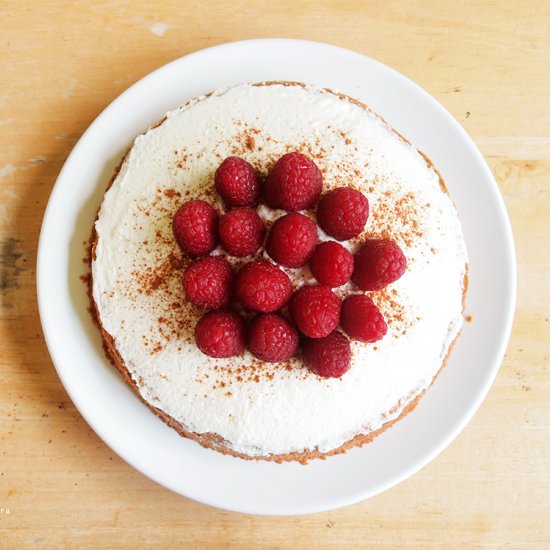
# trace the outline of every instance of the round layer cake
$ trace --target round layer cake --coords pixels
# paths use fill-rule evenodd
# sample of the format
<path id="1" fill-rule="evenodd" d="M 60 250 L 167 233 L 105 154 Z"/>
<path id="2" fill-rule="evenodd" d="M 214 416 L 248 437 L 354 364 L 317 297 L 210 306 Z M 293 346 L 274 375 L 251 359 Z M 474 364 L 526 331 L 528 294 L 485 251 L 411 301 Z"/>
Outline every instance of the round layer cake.
<path id="1" fill-rule="evenodd" d="M 366 443 L 413 408 L 443 366 L 463 324 L 463 307 L 467 278 L 467 255 L 460 222 L 441 177 L 428 159 L 366 106 L 341 94 L 297 83 L 272 82 L 240 85 L 197 98 L 173 111 L 135 140 L 113 177 L 95 223 L 92 253 L 92 296 L 102 334 L 111 359 L 147 405 L 179 433 L 215 450 L 241 457 L 282 461 L 323 457 Z M 183 273 L 192 260 L 180 251 L 172 233 L 172 217 L 182 203 L 193 198 L 208 200 L 221 214 L 225 209 L 213 186 L 214 172 L 224 158 L 234 155 L 245 158 L 264 176 L 282 154 L 297 150 L 314 160 L 324 174 L 323 192 L 346 185 L 365 193 L 370 203 L 370 216 L 364 233 L 343 244 L 354 253 L 366 238 L 390 238 L 400 246 L 407 259 L 407 271 L 398 281 L 380 291 L 368 293 L 388 321 L 388 333 L 375 345 L 352 341 L 351 369 L 338 379 L 324 379 L 306 369 L 299 356 L 283 363 L 264 363 L 247 352 L 225 360 L 207 357 L 196 347 L 193 329 L 203 312 L 187 301 L 183 287 Z M 286 270 L 295 287 L 315 282 L 307 268 Z M 268 226 L 285 213 L 260 204 L 256 209 Z M 334 291 L 342 298 L 354 291 L 350 282 Z M 227 256 L 236 268 L 244 261 Z M 319 241 L 330 239 L 319 230 Z M 225 254 L 219 247 L 213 254 Z"/>

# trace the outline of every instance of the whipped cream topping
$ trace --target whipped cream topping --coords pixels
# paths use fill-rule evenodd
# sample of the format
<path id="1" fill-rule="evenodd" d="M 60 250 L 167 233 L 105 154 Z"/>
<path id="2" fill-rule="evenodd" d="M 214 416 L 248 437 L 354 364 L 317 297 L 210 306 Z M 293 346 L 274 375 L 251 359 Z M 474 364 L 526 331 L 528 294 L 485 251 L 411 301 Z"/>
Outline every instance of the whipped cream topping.
<path id="1" fill-rule="evenodd" d="M 94 297 L 103 327 L 113 338 L 119 353 L 144 399 L 176 420 L 190 432 L 217 434 L 232 451 L 254 456 L 318 449 L 321 453 L 335 449 L 358 434 L 368 434 L 400 415 L 404 407 L 431 384 L 462 324 L 462 304 L 467 257 L 462 231 L 455 209 L 432 166 L 373 112 L 347 99 L 320 89 L 295 85 L 239 85 L 194 100 L 167 114 L 166 120 L 137 138 L 103 201 L 96 224 L 98 238 L 92 268 Z M 375 344 L 352 343 L 352 368 L 340 379 L 323 379 L 309 372 L 298 358 L 284 364 L 265 364 L 246 352 L 241 358 L 215 359 L 204 356 L 194 344 L 193 329 L 202 312 L 186 301 L 181 277 L 189 260 L 182 256 L 171 234 L 172 217 L 181 203 L 190 198 L 208 199 L 222 212 L 223 206 L 213 189 L 213 175 L 220 162 L 229 155 L 243 156 L 264 174 L 280 155 L 296 149 L 312 157 L 324 173 L 324 190 L 350 184 L 368 195 L 371 213 L 364 234 L 343 244 L 353 252 L 366 237 L 391 237 L 403 248 L 409 266 L 402 278 L 388 288 L 369 294 L 385 314 L 389 329 L 387 335 Z M 314 281 L 306 268 L 288 271 L 295 286 Z M 259 206 L 258 211 L 268 224 L 284 213 Z M 354 290 L 350 283 L 336 290 L 341 297 Z M 244 260 L 231 259 L 237 268 Z M 319 229 L 319 240 L 328 239 Z"/>

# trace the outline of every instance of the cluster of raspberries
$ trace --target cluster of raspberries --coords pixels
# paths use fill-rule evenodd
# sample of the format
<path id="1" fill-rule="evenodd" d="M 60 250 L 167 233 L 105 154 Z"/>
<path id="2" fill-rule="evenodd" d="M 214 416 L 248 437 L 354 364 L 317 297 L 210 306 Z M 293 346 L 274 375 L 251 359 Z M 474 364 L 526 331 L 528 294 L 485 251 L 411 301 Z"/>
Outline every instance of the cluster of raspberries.
<path id="1" fill-rule="evenodd" d="M 247 344 L 252 355 L 266 362 L 284 361 L 295 355 L 300 344 L 304 363 L 312 371 L 323 377 L 340 377 L 350 368 L 351 352 L 349 338 L 336 329 L 338 324 L 348 336 L 359 341 L 372 343 L 386 335 L 387 325 L 379 309 L 366 294 L 352 294 L 342 301 L 332 290 L 350 280 L 362 291 L 378 290 L 397 280 L 406 270 L 406 258 L 396 243 L 387 239 L 367 239 L 354 255 L 336 241 L 318 242 L 317 225 L 311 218 L 301 213 L 317 204 L 316 218 L 321 230 L 338 241 L 348 240 L 363 232 L 369 213 L 369 202 L 363 194 L 349 187 L 337 188 L 321 196 L 323 181 L 321 172 L 312 159 L 294 151 L 281 157 L 263 181 L 250 163 L 238 157 L 227 157 L 215 172 L 215 187 L 229 210 L 220 217 L 211 204 L 201 200 L 190 200 L 179 208 L 173 220 L 173 233 L 181 249 L 196 259 L 184 274 L 184 286 L 187 297 L 194 305 L 208 310 L 197 323 L 195 330 L 196 343 L 203 353 L 212 357 L 223 358 L 240 354 Z M 294 291 L 287 273 L 278 267 L 301 268 L 307 264 L 319 284 L 303 286 Z M 222 255 L 209 255 L 219 244 L 229 255 L 238 257 L 257 256 L 265 244 L 265 252 L 274 262 L 263 259 L 249 261 L 234 274 L 231 264 Z M 266 238 L 265 223 L 254 208 L 262 197 L 267 206 L 289 212 L 274 222 Z M 248 324 L 240 314 L 229 306 L 233 300 L 256 314 Z M 283 308 L 290 314 L 290 320 L 280 312 Z"/>

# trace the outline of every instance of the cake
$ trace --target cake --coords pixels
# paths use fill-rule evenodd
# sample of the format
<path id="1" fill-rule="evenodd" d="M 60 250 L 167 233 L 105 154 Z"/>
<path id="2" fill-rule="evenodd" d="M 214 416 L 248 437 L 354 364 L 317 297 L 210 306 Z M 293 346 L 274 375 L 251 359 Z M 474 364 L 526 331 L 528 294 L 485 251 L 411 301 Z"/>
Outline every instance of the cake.
<path id="1" fill-rule="evenodd" d="M 108 356 L 147 406 L 173 429 L 203 446 L 242 458 L 282 461 L 323 458 L 369 442 L 413 409 L 443 367 L 462 326 L 467 279 L 467 254 L 460 222 L 443 180 L 431 161 L 364 104 L 341 94 L 299 83 L 270 82 L 240 85 L 201 96 L 166 114 L 164 119 L 137 137 L 113 176 L 97 216 L 92 237 L 91 288 L 92 303 Z M 216 169 L 227 156 L 246 158 L 264 177 L 280 156 L 296 150 L 314 160 L 323 174 L 323 192 L 345 185 L 368 196 L 370 215 L 364 232 L 342 243 L 354 254 L 366 238 L 392 239 L 405 252 L 408 271 L 392 284 L 369 295 L 387 321 L 387 334 L 374 344 L 351 340 L 351 367 L 341 378 L 323 378 L 305 368 L 300 355 L 275 364 L 260 360 L 247 350 L 235 358 L 206 357 L 195 344 L 194 329 L 203 312 L 186 299 L 182 276 L 193 260 L 181 252 L 172 232 L 172 220 L 180 205 L 191 199 L 207 200 L 221 213 L 226 208 L 212 185 Z M 310 269 L 283 268 L 295 288 L 316 282 Z M 268 227 L 286 213 L 259 203 L 257 211 Z M 236 270 L 248 260 L 227 255 L 219 246 L 212 255 L 225 255 Z M 342 299 L 357 291 L 349 281 L 333 291 Z M 334 240 L 319 229 L 318 241 Z M 261 258 L 270 260 L 263 249 Z"/>

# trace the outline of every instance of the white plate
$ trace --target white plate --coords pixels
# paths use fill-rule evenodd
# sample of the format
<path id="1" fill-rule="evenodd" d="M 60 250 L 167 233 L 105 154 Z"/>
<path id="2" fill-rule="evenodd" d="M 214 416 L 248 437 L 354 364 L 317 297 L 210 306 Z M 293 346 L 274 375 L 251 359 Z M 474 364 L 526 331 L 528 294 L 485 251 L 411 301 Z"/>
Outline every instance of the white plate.
<path id="1" fill-rule="evenodd" d="M 326 510 L 357 502 L 391 487 L 419 470 L 450 444 L 474 414 L 491 386 L 504 354 L 511 327 L 515 301 L 516 278 L 514 246 L 508 217 L 496 184 L 479 151 L 461 127 L 444 108 L 418 86 L 395 71 L 360 54 L 328 45 L 304 41 L 275 39 L 236 42 L 199 51 L 162 67 L 136 83 L 108 106 L 83 135 L 63 167 L 49 201 L 40 238 L 37 279 L 40 314 L 48 348 L 59 375 L 74 404 L 98 435 L 119 455 L 138 470 L 168 488 L 190 498 L 222 508 L 256 514 L 299 514 Z M 89 317 L 84 286 L 78 278 L 82 271 L 82 242 L 87 239 L 109 178 L 117 162 L 134 137 L 169 110 L 198 95 L 217 88 L 248 81 L 266 80 L 302 81 L 335 89 L 364 101 L 431 158 L 443 174 L 462 221 L 470 257 L 470 283 L 466 313 L 473 315 L 474 323 L 466 323 L 448 365 L 413 413 L 367 446 L 324 461 L 314 460 L 308 466 L 245 461 L 207 450 L 183 438 L 156 418 L 138 399 L 104 357 L 99 336 Z"/>

